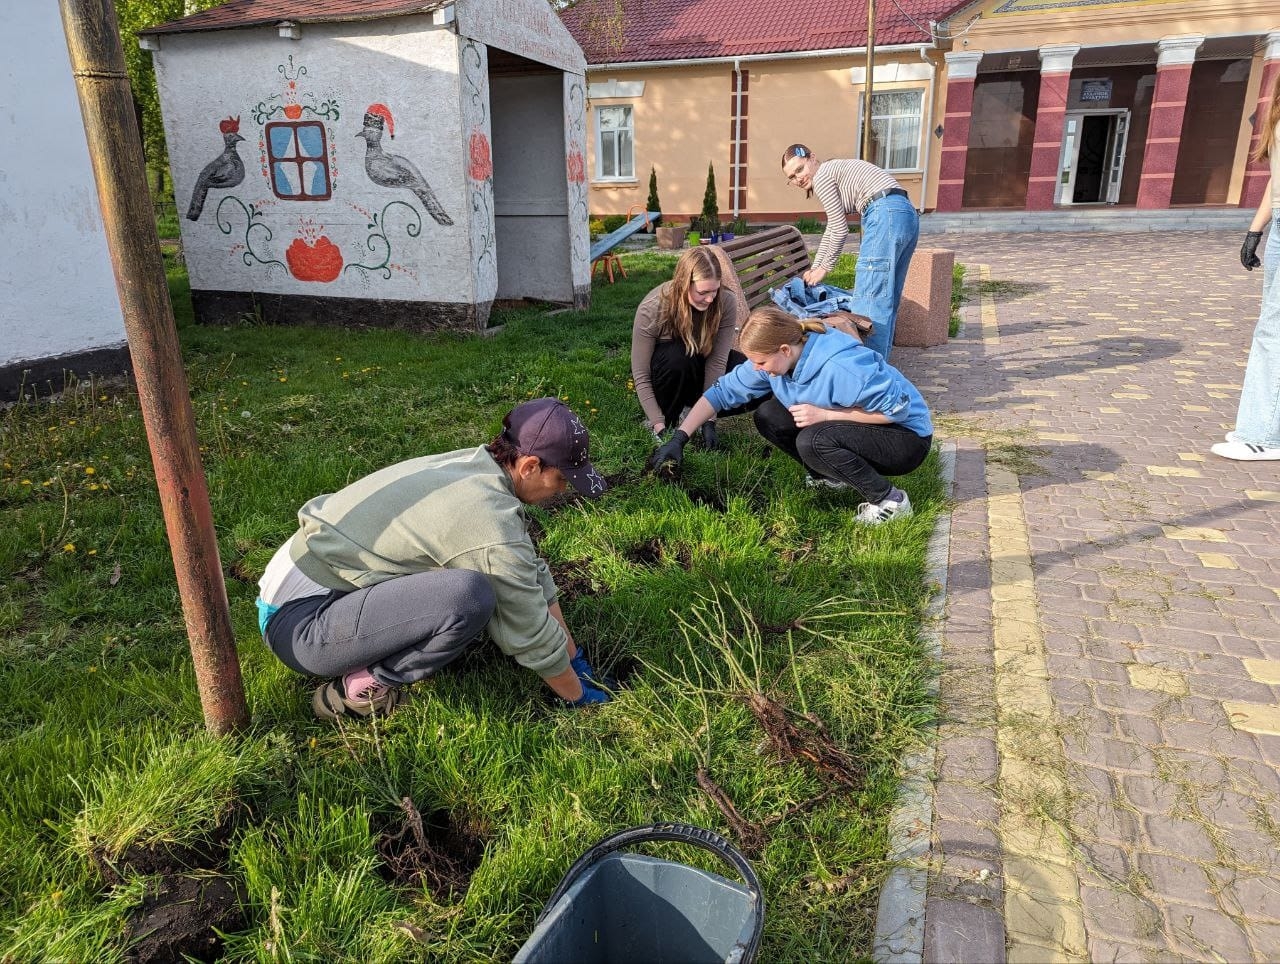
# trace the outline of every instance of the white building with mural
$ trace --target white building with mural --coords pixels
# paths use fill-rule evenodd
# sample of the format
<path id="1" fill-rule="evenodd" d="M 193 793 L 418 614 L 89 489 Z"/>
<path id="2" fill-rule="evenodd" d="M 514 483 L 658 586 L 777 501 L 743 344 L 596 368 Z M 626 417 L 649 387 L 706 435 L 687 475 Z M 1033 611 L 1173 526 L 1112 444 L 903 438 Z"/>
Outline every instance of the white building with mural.
<path id="1" fill-rule="evenodd" d="M 0 70 L 0 247 L 6 254 L 0 261 L 0 400 L 63 389 L 66 375 L 116 374 L 128 368 L 126 339 L 78 101 L 57 3 L 39 2 L 0 3 L 0 35 L 11 40 Z"/>
<path id="2" fill-rule="evenodd" d="M 535 299 L 587 307 L 591 287 L 585 178 L 585 59 L 545 0 L 460 0 L 438 3 L 398 0 L 232 0 L 218 8 L 141 32 L 141 42 L 153 52 L 196 318 L 217 323 L 250 312 L 270 322 L 479 330 L 486 327 L 494 300 Z"/>

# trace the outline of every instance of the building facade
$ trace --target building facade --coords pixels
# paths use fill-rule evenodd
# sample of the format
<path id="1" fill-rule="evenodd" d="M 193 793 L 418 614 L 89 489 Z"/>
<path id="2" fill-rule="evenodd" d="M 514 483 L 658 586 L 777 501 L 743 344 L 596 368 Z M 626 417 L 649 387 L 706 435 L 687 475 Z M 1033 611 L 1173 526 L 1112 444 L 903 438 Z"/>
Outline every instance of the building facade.
<path id="1" fill-rule="evenodd" d="M 483 330 L 495 300 L 529 298 L 587 306 L 590 295 L 585 169 L 585 63 L 581 51 L 544 0 L 463 0 L 425 3 L 402 0 L 231 0 L 219 7 L 139 33 L 154 60 L 195 312 L 199 321 L 222 322 L 250 311 L 270 322 L 393 326 L 414 329 Z"/>
<path id="2" fill-rule="evenodd" d="M 878 6 L 871 79 L 872 161 L 894 172 L 920 210 L 1049 209 L 1078 205 L 1166 208 L 1180 205 L 1255 206 L 1265 185 L 1266 169 L 1248 160 L 1280 61 L 1280 14 L 1273 5 L 1249 0 L 987 0 L 960 4 L 913 1 Z M 861 157 L 868 68 L 865 2 L 776 4 L 746 0 L 740 9 L 710 0 L 668 0 L 664 3 L 579 0 L 563 17 L 587 54 L 590 208 L 595 213 L 622 213 L 646 200 L 650 169 L 656 172 L 664 212 L 678 218 L 699 213 L 709 162 L 715 172 L 721 217 L 772 221 L 820 213 L 815 202 L 787 186 L 780 175 L 780 154 L 789 143 L 805 142 L 821 157 Z"/>

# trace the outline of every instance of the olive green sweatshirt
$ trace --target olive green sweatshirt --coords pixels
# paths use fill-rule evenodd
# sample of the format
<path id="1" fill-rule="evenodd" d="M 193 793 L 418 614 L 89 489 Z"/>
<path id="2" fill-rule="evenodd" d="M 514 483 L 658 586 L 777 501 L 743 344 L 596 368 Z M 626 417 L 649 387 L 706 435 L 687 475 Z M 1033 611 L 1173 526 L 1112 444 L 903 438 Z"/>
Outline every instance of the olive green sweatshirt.
<path id="1" fill-rule="evenodd" d="M 466 569 L 486 574 L 496 594 L 496 609 L 485 629 L 503 652 L 546 679 L 569 668 L 565 632 L 547 609 L 558 597 L 554 581 L 544 560 L 538 556 L 528 533 L 526 514 L 506 471 L 481 447 L 409 460 L 381 469 L 334 493 L 314 498 L 299 510 L 300 532 L 293 544 L 294 562 L 303 573 L 329 589 L 352 591 L 403 575 L 441 568 Z"/>

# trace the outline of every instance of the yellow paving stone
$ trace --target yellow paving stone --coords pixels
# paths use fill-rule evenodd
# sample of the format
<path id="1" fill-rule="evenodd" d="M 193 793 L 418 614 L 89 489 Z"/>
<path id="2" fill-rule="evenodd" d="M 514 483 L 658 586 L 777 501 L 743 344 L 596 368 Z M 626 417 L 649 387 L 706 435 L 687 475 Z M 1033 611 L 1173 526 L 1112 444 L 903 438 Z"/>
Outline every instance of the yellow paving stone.
<path id="1" fill-rule="evenodd" d="M 1192 367 L 1201 367 L 1205 365 L 1205 362 L 1192 359 L 1171 359 L 1170 362 L 1172 365 Z"/>
<path id="2" fill-rule="evenodd" d="M 1186 404 L 1182 406 L 1183 411 L 1194 412 L 1209 412 L 1213 410 L 1209 407 L 1200 405 Z"/>
<path id="3" fill-rule="evenodd" d="M 1210 347 L 1230 347 L 1229 343 L 1212 341 L 1204 341 L 1200 344 Z M 1205 351 L 1198 351 L 1197 354 L 1206 355 L 1212 355 L 1216 353 Z"/>
<path id="4" fill-rule="evenodd" d="M 1041 420 L 1028 420 L 1027 425 L 1034 428 L 1049 427 L 1051 423 Z"/>
<path id="5" fill-rule="evenodd" d="M 1175 671 L 1162 667 L 1138 663 L 1130 663 L 1126 667 L 1131 683 L 1135 688 L 1163 692 L 1176 696 L 1188 696 L 1189 689 L 1185 676 Z"/>
<path id="6" fill-rule="evenodd" d="M 1122 386 L 1125 390 L 1146 391 L 1146 386 L 1138 384 L 1126 384 Z"/>
<path id="7" fill-rule="evenodd" d="M 1147 470 L 1151 475 L 1159 477 L 1173 477 L 1198 478 L 1202 476 L 1198 470 L 1173 466 L 1147 466 Z"/>
<path id="8" fill-rule="evenodd" d="M 1280 736 L 1280 706 L 1273 704 L 1257 704 L 1240 701 L 1224 701 L 1223 706 L 1233 727 L 1253 733 Z"/>
<path id="9" fill-rule="evenodd" d="M 985 291 L 980 295 L 979 314 L 982 342 L 989 345 L 1000 345 L 999 330 L 994 298 L 989 291 Z M 980 281 L 990 282 L 992 277 L 989 265 L 977 265 Z"/>
<path id="10" fill-rule="evenodd" d="M 1057 380 L 1084 381 L 1088 381 L 1092 380 L 1090 375 L 1076 374 L 1065 375 L 1059 376 Z"/>
<path id="11" fill-rule="evenodd" d="M 1201 455 L 1197 453 L 1178 453 L 1180 459 L 1184 461 L 1204 462 L 1205 458 Z"/>
<path id="12" fill-rule="evenodd" d="M 1057 397 L 1060 393 L 1052 390 L 1038 389 L 1020 389 L 1019 394 L 1026 397 Z"/>
<path id="13" fill-rule="evenodd" d="M 1107 471 L 1085 470 L 1082 474 L 1087 478 L 1095 481 L 1106 482 L 1115 481 L 1118 477 L 1116 473 Z"/>
<path id="14" fill-rule="evenodd" d="M 1203 387 L 1207 389 L 1223 389 L 1240 391 L 1243 386 L 1239 383 L 1206 383 Z"/>
<path id="15" fill-rule="evenodd" d="M 1123 410 L 1119 408 L 1108 406 L 1098 408 L 1098 412 L 1105 414 L 1123 414 Z"/>
<path id="16" fill-rule="evenodd" d="M 1273 685 L 1280 685 L 1280 661 L 1244 658 L 1243 663 L 1247 673 L 1253 680 Z"/>
<path id="17" fill-rule="evenodd" d="M 1080 435 L 1069 433 L 1040 432 L 1037 437 L 1042 440 L 1062 442 L 1079 442 L 1083 440 Z"/>
<path id="18" fill-rule="evenodd" d="M 1227 394 L 1220 392 L 1211 391 L 1206 393 L 1209 397 L 1217 399 L 1225 399 L 1231 397 Z"/>
<path id="19" fill-rule="evenodd" d="M 1176 540 L 1201 541 L 1224 543 L 1228 541 L 1227 536 L 1222 531 L 1208 527 L 1197 527 L 1193 526 L 1185 527 L 1161 525 L 1165 537 Z"/>
<path id="20" fill-rule="evenodd" d="M 1118 392 L 1112 393 L 1111 397 L 1119 399 L 1146 400 L 1152 397 L 1148 394 L 1127 392 Z"/>
<path id="21" fill-rule="evenodd" d="M 1280 502 L 1280 491 L 1266 490 L 1246 490 L 1245 493 L 1247 498 L 1252 501 L 1259 501 Z"/>
<path id="22" fill-rule="evenodd" d="M 1203 566 L 1207 568 L 1227 569 L 1236 570 L 1238 566 L 1231 557 L 1220 553 L 1195 553 Z"/>

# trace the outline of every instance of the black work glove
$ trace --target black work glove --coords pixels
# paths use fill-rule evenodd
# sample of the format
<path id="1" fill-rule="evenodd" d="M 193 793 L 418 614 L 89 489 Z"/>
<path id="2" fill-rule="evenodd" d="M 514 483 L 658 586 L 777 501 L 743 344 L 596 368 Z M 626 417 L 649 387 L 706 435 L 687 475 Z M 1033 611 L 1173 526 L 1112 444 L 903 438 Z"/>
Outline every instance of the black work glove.
<path id="1" fill-rule="evenodd" d="M 1243 267 L 1250 270 L 1261 265 L 1261 261 L 1257 256 L 1256 252 L 1263 236 L 1261 231 L 1248 231 L 1240 252 L 1240 260 Z"/>
<path id="2" fill-rule="evenodd" d="M 702 444 L 703 448 L 709 451 L 718 449 L 720 445 L 714 421 L 708 421 L 701 426 Z"/>
<path id="3" fill-rule="evenodd" d="M 684 447 L 689 440 L 689 434 L 678 428 L 665 443 L 659 447 L 650 459 L 648 465 L 649 471 L 658 471 L 670 463 L 672 472 L 678 472 L 682 464 Z"/>

